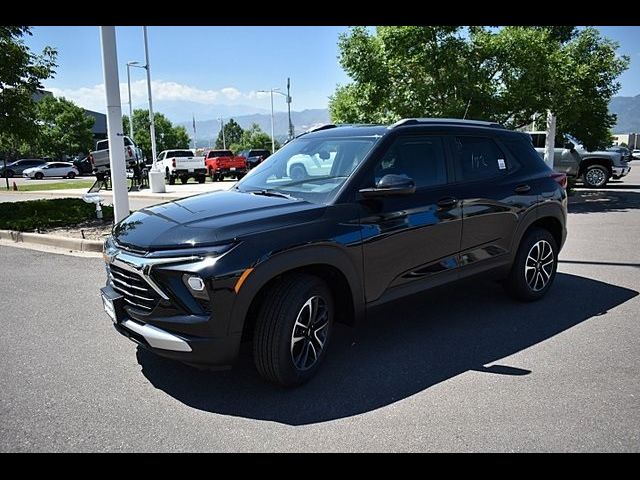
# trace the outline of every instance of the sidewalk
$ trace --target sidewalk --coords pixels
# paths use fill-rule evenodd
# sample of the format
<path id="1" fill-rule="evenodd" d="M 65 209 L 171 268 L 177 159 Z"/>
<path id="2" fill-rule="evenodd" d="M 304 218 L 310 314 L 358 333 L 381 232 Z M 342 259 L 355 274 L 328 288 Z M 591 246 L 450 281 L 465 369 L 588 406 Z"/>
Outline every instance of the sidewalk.
<path id="1" fill-rule="evenodd" d="M 165 200 L 170 200 L 203 193 L 230 189 L 237 182 L 231 181 L 225 181 L 200 184 L 196 183 L 190 183 L 183 185 L 166 185 L 166 193 L 154 193 L 147 189 L 140 191 L 133 191 L 128 193 L 130 198 Z M 0 194 L 25 195 L 56 198 L 67 198 L 71 197 L 80 198 L 87 193 L 87 189 L 82 188 L 80 189 L 68 189 L 33 191 L 12 191 L 0 190 Z M 102 190 L 98 193 L 107 200 L 112 198 L 112 190 Z"/>

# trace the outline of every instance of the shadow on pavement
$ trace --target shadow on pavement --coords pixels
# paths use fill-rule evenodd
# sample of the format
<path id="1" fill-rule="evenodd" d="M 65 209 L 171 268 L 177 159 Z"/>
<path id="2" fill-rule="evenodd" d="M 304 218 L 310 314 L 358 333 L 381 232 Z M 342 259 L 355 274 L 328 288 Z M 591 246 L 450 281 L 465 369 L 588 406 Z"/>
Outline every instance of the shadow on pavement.
<path id="1" fill-rule="evenodd" d="M 288 390 L 263 382 L 253 367 L 250 344 L 244 345 L 239 359 L 233 370 L 222 372 L 200 371 L 157 356 L 139 347 L 137 357 L 143 373 L 154 386 L 187 405 L 207 412 L 298 425 L 322 422 L 365 413 L 403 399 L 469 370 L 481 371 L 489 375 L 526 375 L 531 372 L 516 366 L 500 365 L 485 366 L 538 343 L 621 304 L 636 296 L 638 292 L 579 276 L 559 272 L 553 287 L 543 301 L 531 303 L 520 303 L 510 300 L 496 283 L 490 281 L 481 283 L 468 281 L 441 288 L 378 308 L 355 332 L 345 327 L 335 329 L 326 361 L 316 377 L 302 387 Z"/>
<path id="2" fill-rule="evenodd" d="M 588 190 L 584 191 L 579 191 L 581 198 L 576 200 L 575 202 L 569 203 L 568 208 L 569 213 L 575 213 L 580 214 L 587 213 L 610 212 L 625 212 L 634 209 L 640 209 L 640 193 L 634 192 L 597 190 Z"/>

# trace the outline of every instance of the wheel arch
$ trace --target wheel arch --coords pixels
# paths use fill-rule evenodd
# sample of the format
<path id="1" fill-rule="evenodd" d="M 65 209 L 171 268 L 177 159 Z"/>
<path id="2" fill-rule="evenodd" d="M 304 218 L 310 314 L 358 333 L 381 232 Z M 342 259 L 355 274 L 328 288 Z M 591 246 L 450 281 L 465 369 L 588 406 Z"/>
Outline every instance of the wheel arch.
<path id="1" fill-rule="evenodd" d="M 229 330 L 230 334 L 242 333 L 245 338 L 251 333 L 262 301 L 272 285 L 287 274 L 304 272 L 317 276 L 325 281 L 332 293 L 336 307 L 336 321 L 352 326 L 364 316 L 365 308 L 362 294 L 363 290 L 360 276 L 356 267 L 351 260 L 348 254 L 337 246 L 318 246 L 302 247 L 278 254 L 259 264 L 248 276 L 246 281 L 238 293 L 234 306 Z"/>
<path id="2" fill-rule="evenodd" d="M 561 249 L 566 238 L 566 232 L 563 225 L 566 225 L 566 217 L 563 209 L 560 204 L 554 203 L 548 203 L 540 206 L 536 209 L 529 212 L 520 222 L 511 244 L 511 259 L 514 259 L 521 241 L 527 232 L 532 228 L 539 227 L 548 230 L 553 236 L 559 250 Z"/>
<path id="3" fill-rule="evenodd" d="M 602 157 L 588 157 L 581 161 L 578 173 L 578 177 L 582 176 L 585 172 L 587 168 L 593 165 L 600 165 L 606 168 L 609 173 L 609 177 L 611 177 L 613 172 L 613 163 L 611 159 Z"/>

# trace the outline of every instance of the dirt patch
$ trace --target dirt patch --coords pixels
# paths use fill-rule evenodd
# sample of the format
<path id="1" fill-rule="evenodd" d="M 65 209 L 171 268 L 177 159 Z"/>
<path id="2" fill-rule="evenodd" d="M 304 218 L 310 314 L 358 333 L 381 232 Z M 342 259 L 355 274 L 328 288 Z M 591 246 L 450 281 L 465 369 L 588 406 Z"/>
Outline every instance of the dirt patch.
<path id="1" fill-rule="evenodd" d="M 110 235 L 113 224 L 111 221 L 94 219 L 77 224 L 74 226 L 51 228 L 51 229 L 42 230 L 38 233 L 43 233 L 68 237 L 88 239 L 91 240 L 104 240 Z"/>

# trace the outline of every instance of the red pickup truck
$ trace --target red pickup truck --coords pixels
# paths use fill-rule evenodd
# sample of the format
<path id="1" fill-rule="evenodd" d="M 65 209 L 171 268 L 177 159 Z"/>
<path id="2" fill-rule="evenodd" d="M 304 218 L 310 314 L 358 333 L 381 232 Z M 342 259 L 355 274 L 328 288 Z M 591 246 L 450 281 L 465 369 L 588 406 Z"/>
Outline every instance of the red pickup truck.
<path id="1" fill-rule="evenodd" d="M 205 156 L 205 163 L 208 173 L 213 181 L 222 181 L 226 177 L 231 177 L 237 179 L 243 178 L 247 171 L 247 163 L 245 158 L 241 156 L 234 156 L 230 150 L 209 150 Z"/>

